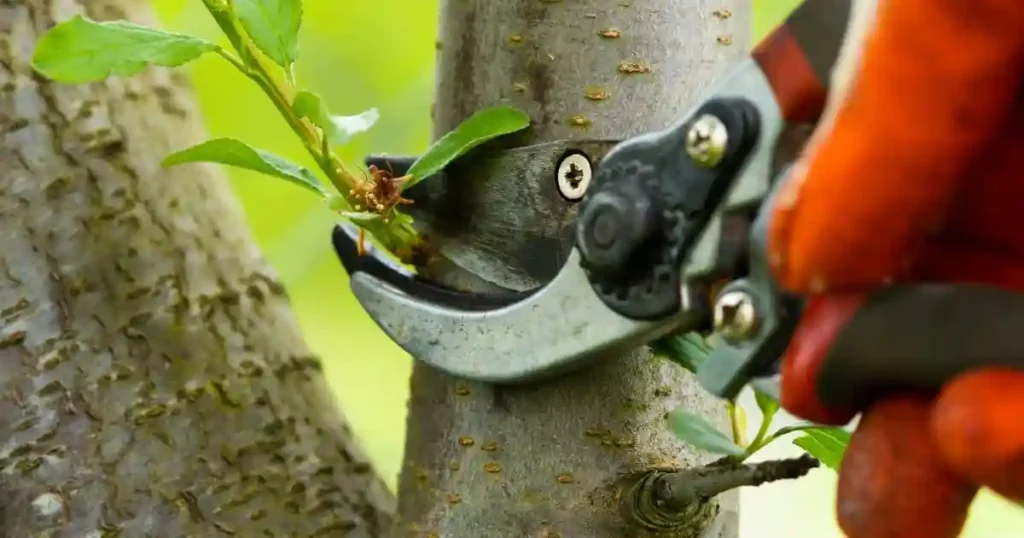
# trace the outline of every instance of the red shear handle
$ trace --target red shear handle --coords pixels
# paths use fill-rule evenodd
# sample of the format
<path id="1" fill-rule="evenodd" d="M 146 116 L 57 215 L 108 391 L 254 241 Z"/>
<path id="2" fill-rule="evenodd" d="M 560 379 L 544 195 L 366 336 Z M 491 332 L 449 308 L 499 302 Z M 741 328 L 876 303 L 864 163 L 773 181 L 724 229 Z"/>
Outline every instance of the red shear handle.
<path id="1" fill-rule="evenodd" d="M 783 120 L 790 124 L 816 122 L 824 107 L 832 69 L 836 62 L 846 33 L 852 7 L 852 0 L 806 0 L 793 11 L 782 25 L 776 28 L 755 47 L 751 55 L 765 74 L 781 108 Z"/>
<path id="2" fill-rule="evenodd" d="M 879 397 L 897 392 L 937 393 L 948 381 L 968 371 L 981 367 L 1003 366 L 1024 372 L 1024 294 L 1001 287 L 979 284 L 906 284 L 884 289 L 867 297 L 850 320 L 839 330 L 816 375 L 817 394 L 826 407 L 834 409 L 862 409 Z"/>

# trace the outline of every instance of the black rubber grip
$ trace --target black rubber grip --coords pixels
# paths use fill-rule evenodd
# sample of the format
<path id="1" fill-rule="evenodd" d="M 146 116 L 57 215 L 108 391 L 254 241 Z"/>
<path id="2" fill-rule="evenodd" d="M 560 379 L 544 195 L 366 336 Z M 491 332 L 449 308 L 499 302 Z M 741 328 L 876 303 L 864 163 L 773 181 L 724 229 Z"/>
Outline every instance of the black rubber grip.
<path id="1" fill-rule="evenodd" d="M 824 108 L 832 72 L 843 44 L 852 8 L 852 0 L 805 0 L 790 15 L 783 24 L 777 27 L 758 43 L 751 54 L 764 73 L 780 107 L 784 119 L 791 124 L 815 123 Z"/>
<path id="2" fill-rule="evenodd" d="M 838 335 L 828 353 L 817 378 L 818 396 L 824 405 L 836 408 L 861 407 L 882 395 L 896 391 L 936 392 L 948 381 L 959 374 L 984 366 L 1002 366 L 1024 371 L 1024 293 L 981 284 L 916 284 L 895 286 L 872 295 Z"/>
<path id="3" fill-rule="evenodd" d="M 838 58 L 846 33 L 852 10 L 853 0 L 806 0 L 789 15 L 784 24 L 798 44 L 817 78 L 823 87 L 828 88 L 832 71 Z"/>

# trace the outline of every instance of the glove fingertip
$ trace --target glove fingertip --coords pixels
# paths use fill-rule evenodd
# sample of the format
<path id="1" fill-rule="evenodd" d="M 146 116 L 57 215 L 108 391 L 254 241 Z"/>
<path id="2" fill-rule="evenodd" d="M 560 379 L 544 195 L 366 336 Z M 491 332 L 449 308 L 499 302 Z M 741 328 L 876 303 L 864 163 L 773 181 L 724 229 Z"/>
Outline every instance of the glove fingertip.
<path id="1" fill-rule="evenodd" d="M 830 348 L 838 333 L 854 315 L 864 300 L 863 294 L 840 294 L 834 295 L 809 297 L 801 319 L 782 360 L 781 369 L 781 385 L 780 404 L 790 413 L 805 419 L 822 424 L 839 425 L 848 423 L 857 413 L 857 409 L 843 409 L 825 406 L 819 396 L 818 375 Z"/>
<path id="2" fill-rule="evenodd" d="M 839 525 L 848 538 L 954 538 L 960 536 L 971 504 L 978 490 L 976 485 L 953 472 L 942 459 L 930 433 L 932 401 L 927 397 L 901 396 L 879 402 L 865 412 L 846 450 L 840 467 L 837 497 L 837 513 Z"/>
<path id="3" fill-rule="evenodd" d="M 938 397 L 932 419 L 932 432 L 946 462 L 961 474 L 1011 499 L 1024 501 L 1024 430 L 1021 426 L 1021 418 L 1024 414 L 1024 372 L 1008 368 L 995 367 L 981 369 L 966 373 L 948 383 Z"/>

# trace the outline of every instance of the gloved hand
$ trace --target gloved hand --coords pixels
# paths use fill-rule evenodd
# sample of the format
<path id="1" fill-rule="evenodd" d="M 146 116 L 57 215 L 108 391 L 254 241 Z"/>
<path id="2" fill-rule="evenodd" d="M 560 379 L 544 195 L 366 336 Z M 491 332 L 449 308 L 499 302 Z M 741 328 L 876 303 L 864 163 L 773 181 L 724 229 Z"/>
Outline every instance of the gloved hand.
<path id="1" fill-rule="evenodd" d="M 776 200 L 770 228 L 769 253 L 776 279 L 784 289 L 810 297 L 803 316 L 782 364 L 782 406 L 791 413 L 820 423 L 845 424 L 858 412 L 863 413 L 840 469 L 837 509 L 840 526 L 850 538 L 942 538 L 959 536 L 976 489 L 983 485 L 1011 499 L 1024 499 L 1024 371 L 1005 367 L 981 367 L 955 377 L 935 393 L 890 394 L 857 408 L 835 409 L 823 404 L 816 377 L 835 337 L 873 292 L 893 282 L 978 282 L 1024 291 L 1024 106 L 1020 95 L 1024 71 L 1024 5 L 1016 0 L 879 0 L 856 2 L 847 44 L 834 73 L 827 109 L 799 165 Z M 1020 351 L 1024 354 L 1024 330 L 1022 326 Z"/>

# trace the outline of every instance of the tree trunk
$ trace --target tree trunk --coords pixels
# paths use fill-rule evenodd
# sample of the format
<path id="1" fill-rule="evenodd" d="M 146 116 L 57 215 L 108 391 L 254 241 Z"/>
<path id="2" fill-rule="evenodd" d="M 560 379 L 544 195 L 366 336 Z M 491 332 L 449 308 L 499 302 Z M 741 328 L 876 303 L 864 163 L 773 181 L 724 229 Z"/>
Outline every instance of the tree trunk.
<path id="1" fill-rule="evenodd" d="M 242 215 L 218 167 L 196 165 L 162 171 L 158 163 L 168 152 L 197 143 L 204 137 L 187 82 L 181 74 L 154 68 L 142 76 L 79 86 L 52 85 L 31 72 L 30 56 L 40 32 L 81 10 L 73 0 L 7 0 L 0 9 L 3 39 L 0 51 L 0 231 L 0 531 L 5 538 L 32 537 L 380 536 L 390 523 L 391 498 L 360 451 L 332 401 L 318 362 L 302 342 L 285 293 L 244 228 Z M 84 1 L 91 17 L 154 23 L 146 1 Z"/>
<path id="2" fill-rule="evenodd" d="M 709 462 L 709 457 L 681 444 L 667 429 L 663 414 L 681 404 L 726 428 L 724 405 L 703 392 L 690 374 L 641 350 L 559 379 L 520 389 L 459 382 L 420 363 L 414 369 L 405 459 L 399 490 L 398 536 L 416 535 L 449 538 L 488 537 L 530 537 L 601 538 L 646 536 L 645 531 L 626 526 L 618 512 L 619 477 L 654 465 L 674 463 L 686 467 Z M 685 113 L 697 92 L 748 50 L 750 2 L 724 0 L 719 2 L 648 0 L 609 2 L 602 0 L 444 0 L 441 11 L 434 137 L 449 131 L 475 111 L 504 101 L 527 109 L 534 123 L 518 144 L 533 144 L 568 138 L 623 138 L 664 127 Z M 659 536 L 735 538 L 738 533 L 737 494 L 724 495 L 683 526 Z M 474 290 L 505 284 L 497 267 L 491 275 L 477 270 L 475 283 L 466 272 L 451 266 L 432 275 L 442 281 Z M 588 94 L 608 93 L 606 100 L 588 100 Z"/>

